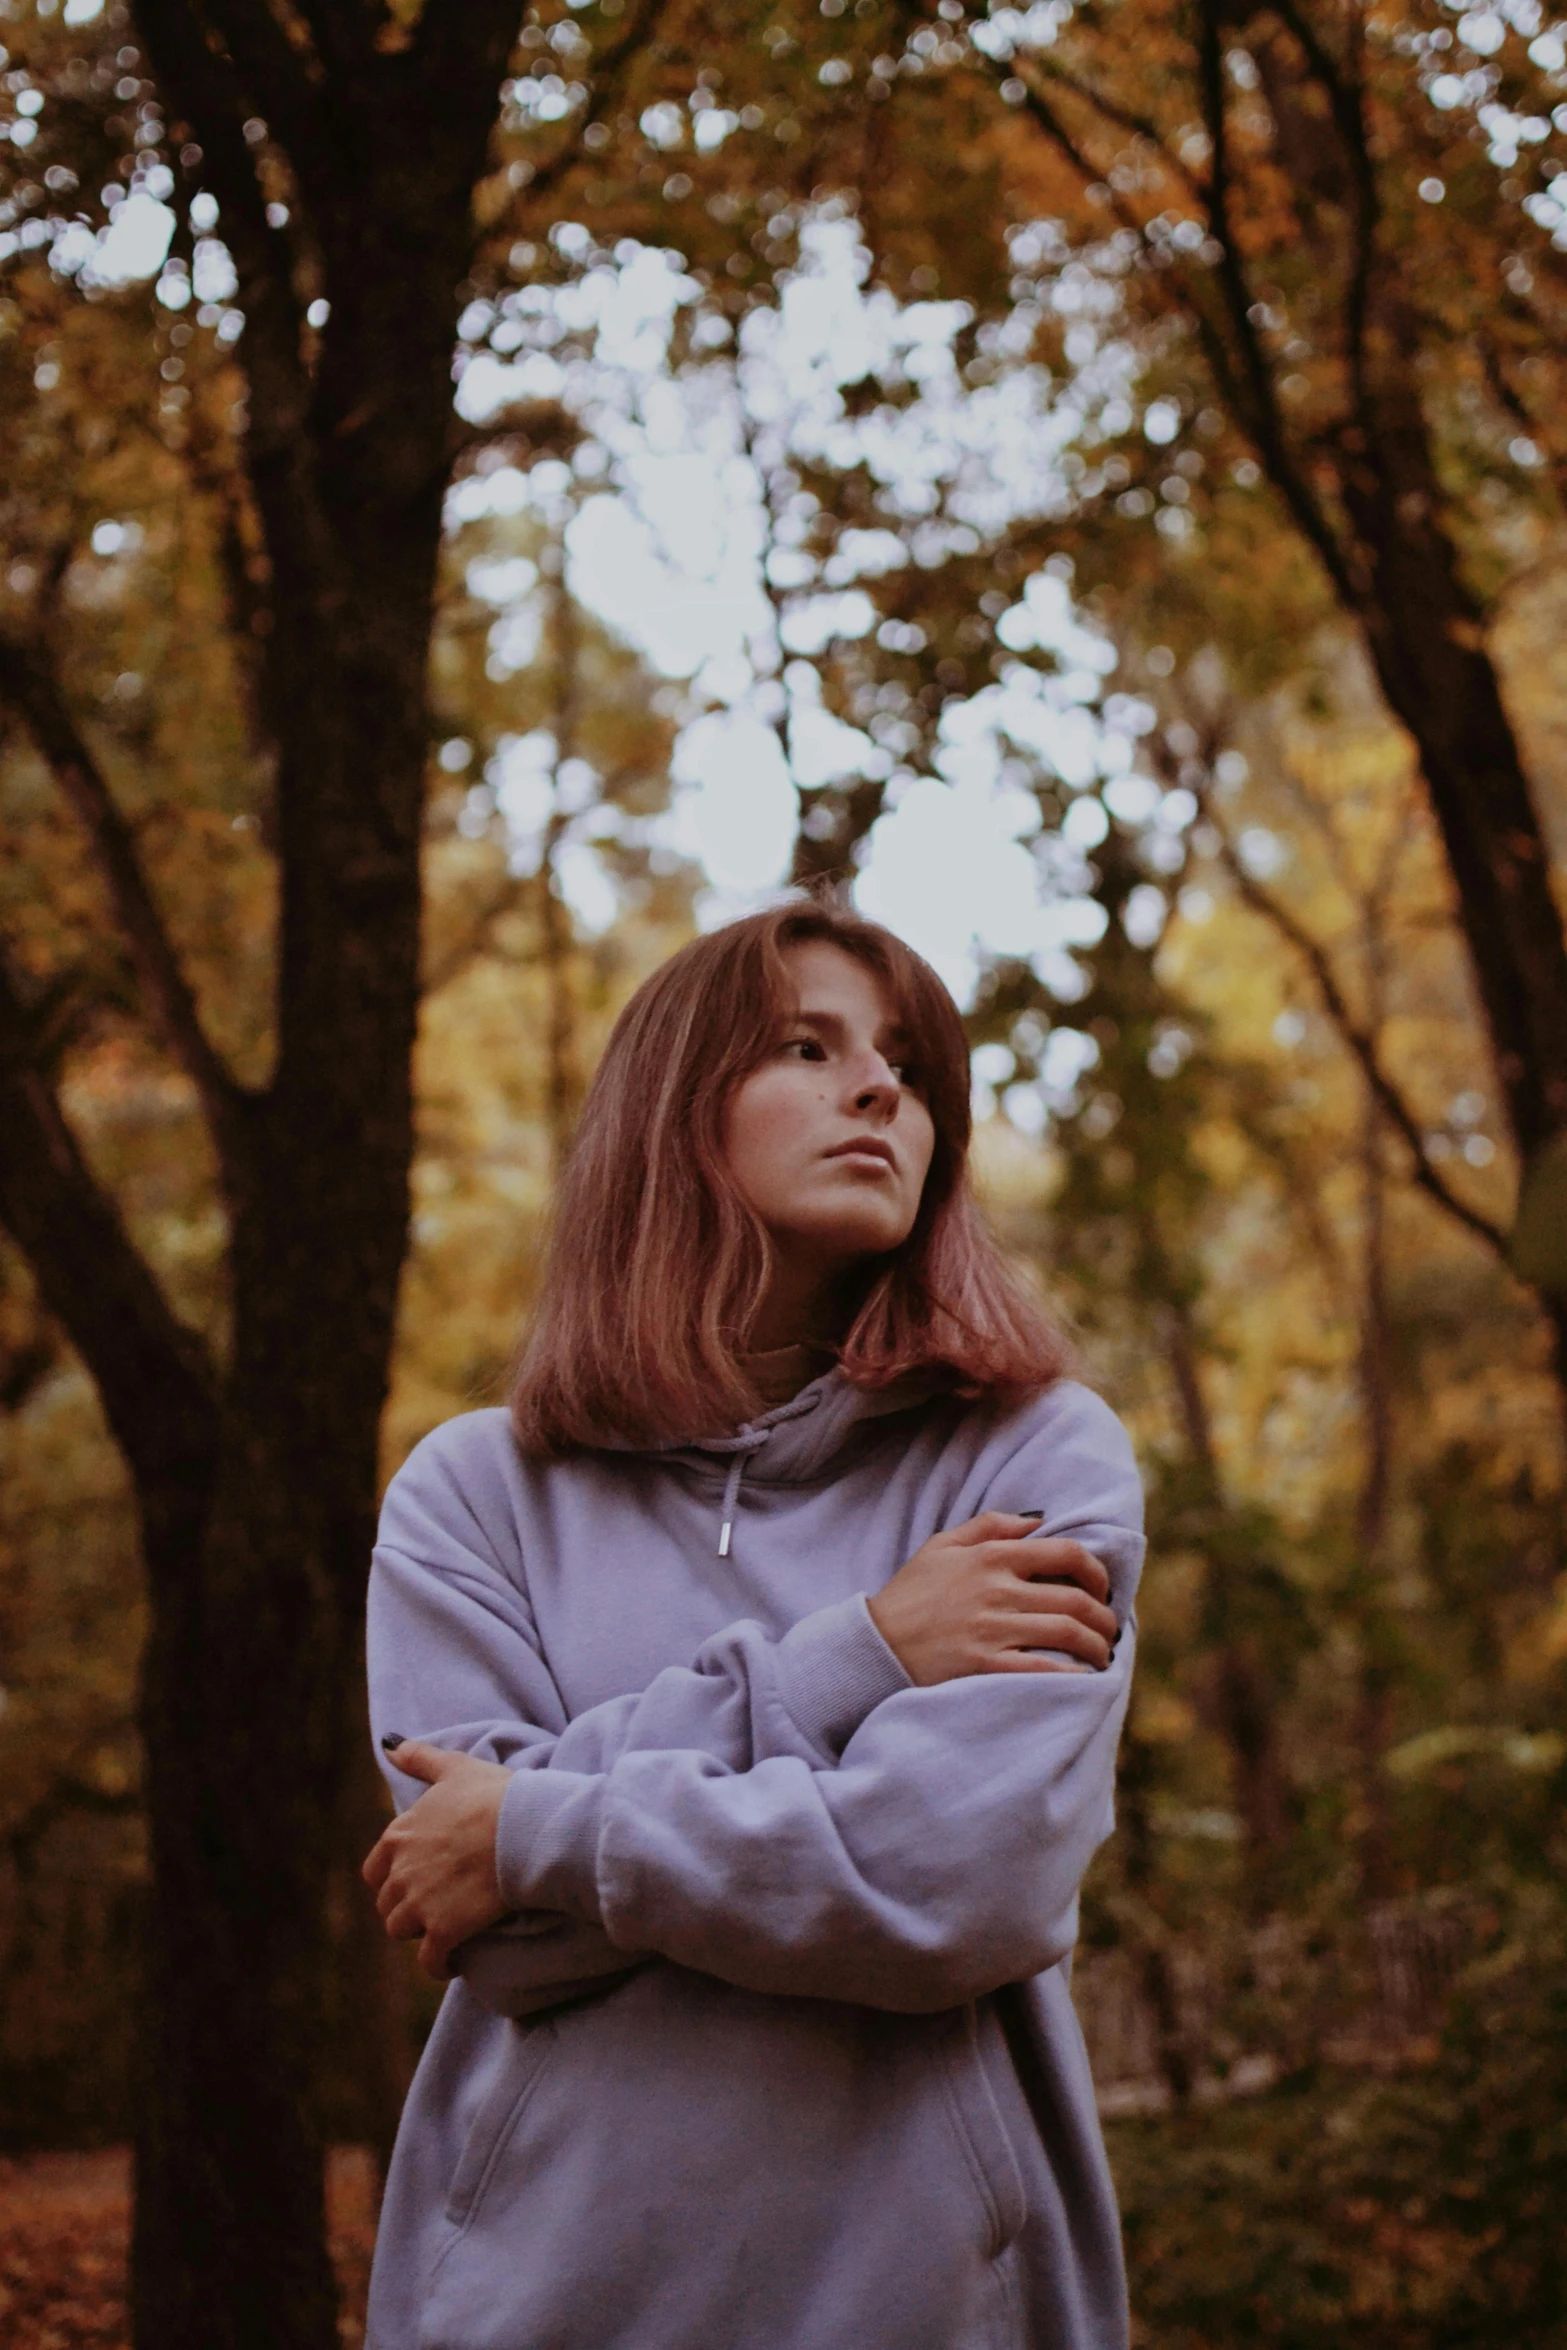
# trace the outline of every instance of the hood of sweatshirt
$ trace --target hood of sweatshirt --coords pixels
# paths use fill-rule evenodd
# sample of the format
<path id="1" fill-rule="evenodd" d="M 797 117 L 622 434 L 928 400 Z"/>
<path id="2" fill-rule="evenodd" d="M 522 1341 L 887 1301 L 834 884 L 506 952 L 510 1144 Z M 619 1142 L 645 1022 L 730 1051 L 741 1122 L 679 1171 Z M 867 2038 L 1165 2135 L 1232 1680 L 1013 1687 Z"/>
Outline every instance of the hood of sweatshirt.
<path id="1" fill-rule="evenodd" d="M 729 1435 L 627 1448 L 686 1469 L 724 1477 L 723 1495 L 715 1525 L 716 1555 L 727 1558 L 745 1482 L 766 1486 L 806 1485 L 826 1477 L 866 1424 L 918 1408 L 951 1383 L 940 1371 L 912 1374 L 876 1391 L 858 1387 L 836 1366 L 807 1384 L 793 1399 L 762 1414 Z"/>

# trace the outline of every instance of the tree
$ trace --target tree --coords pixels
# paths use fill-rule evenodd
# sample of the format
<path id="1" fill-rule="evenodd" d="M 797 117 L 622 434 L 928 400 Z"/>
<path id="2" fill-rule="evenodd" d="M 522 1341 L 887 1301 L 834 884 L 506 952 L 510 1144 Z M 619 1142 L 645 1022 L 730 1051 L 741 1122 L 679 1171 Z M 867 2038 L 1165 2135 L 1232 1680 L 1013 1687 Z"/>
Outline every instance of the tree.
<path id="1" fill-rule="evenodd" d="M 147 0 L 135 17 L 156 81 L 138 80 L 133 46 L 85 59 L 67 27 L 40 24 L 27 56 L 38 142 L 12 148 L 12 214 L 123 160 L 133 194 L 182 187 L 215 203 L 237 282 L 233 360 L 206 330 L 189 355 L 200 384 L 237 367 L 243 404 L 227 435 L 202 436 L 166 401 L 169 444 L 216 474 L 231 517 L 228 632 L 260 775 L 259 814 L 279 891 L 273 1008 L 261 1072 L 240 1074 L 223 1050 L 116 784 L 108 744 L 68 690 L 70 608 L 52 593 L 80 551 L 68 502 L 39 517 L 46 560 L 24 584 L 0 658 L 0 688 L 50 768 L 92 857 L 144 1023 L 198 1095 L 227 1218 L 225 1345 L 215 1345 L 175 1309 L 65 1112 L 58 1085 L 59 1004 L 15 933 L 0 994 L 0 1216 L 32 1265 L 44 1303 L 90 1368 L 134 1485 L 153 1612 L 140 1707 L 153 1856 L 134 2260 L 135 2335 L 143 2344 L 324 2345 L 337 2339 L 312 2085 L 334 1818 L 358 1704 L 360 1606 L 377 1489 L 377 1439 L 407 1220 L 411 1053 L 418 996 L 421 812 L 427 741 L 426 671 L 443 495 L 454 455 L 450 353 L 474 243 L 473 206 L 517 20 L 510 4 L 390 14 L 325 0 L 283 20 L 246 0 Z M 23 241 L 11 366 L 49 394 L 62 362 L 35 360 L 48 310 L 80 356 L 68 294 Z M 187 359 L 173 352 L 161 375 L 179 390 Z M 107 113 L 116 86 L 141 119 Z M 88 235 L 107 207 L 88 194 Z"/>
<path id="2" fill-rule="evenodd" d="M 973 37 L 1070 182 L 1073 243 L 1115 272 L 1130 315 L 1152 334 L 1176 439 L 1182 414 L 1215 399 L 1317 563 L 1329 594 L 1359 628 L 1388 705 L 1417 744 L 1525 1177 L 1553 1151 L 1567 1118 L 1567 952 L 1538 805 L 1486 640 L 1491 502 L 1530 504 L 1529 473 L 1551 446 L 1548 391 L 1558 365 L 1562 264 L 1544 145 L 1564 82 L 1561 43 L 1538 32 L 1538 10 L 1465 17 L 1457 33 L 1476 60 L 1466 74 L 1441 8 L 1230 4 L 1216 0 L 1139 12 L 1137 40 L 1124 38 L 1125 10 L 1110 1 L 1077 10 L 1059 41 L 976 18 Z M 1560 1345 L 1567 1345 L 1567 1305 L 1548 1292 Z"/>

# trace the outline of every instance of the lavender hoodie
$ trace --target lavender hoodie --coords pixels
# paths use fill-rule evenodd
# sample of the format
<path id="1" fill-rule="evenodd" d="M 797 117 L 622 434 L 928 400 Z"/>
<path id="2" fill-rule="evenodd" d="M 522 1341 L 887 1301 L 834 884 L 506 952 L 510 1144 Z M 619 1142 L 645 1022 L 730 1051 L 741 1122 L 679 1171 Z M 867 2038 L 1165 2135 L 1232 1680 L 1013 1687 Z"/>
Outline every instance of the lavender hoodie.
<path id="1" fill-rule="evenodd" d="M 498 1409 L 454 1419 L 417 1447 L 387 1493 L 370 1592 L 372 1725 L 499 1761 L 511 1770 L 496 1847 L 509 1920 L 464 1947 L 410 2093 L 387 2186 L 372 2286 L 367 2350 L 1123 2350 L 1128 2329 L 1116 2212 L 1067 1979 L 1082 1874 L 1111 1824 L 1114 1757 L 1132 1663 L 1131 1603 L 1143 1551 L 1139 1484 L 1124 1431 L 1102 1400 L 1067 1381 L 1016 1411 L 855 1391 L 835 1370 L 731 1438 L 679 1450 L 523 1460 Z M 1123 1635 L 1105 1673 L 978 1676 L 917 1688 L 881 1639 L 864 1603 L 930 1535 L 990 1508 L 1043 1510 L 1042 1534 L 1076 1536 L 1106 1562 Z M 399 1803 L 423 1791 L 388 1767 Z"/>

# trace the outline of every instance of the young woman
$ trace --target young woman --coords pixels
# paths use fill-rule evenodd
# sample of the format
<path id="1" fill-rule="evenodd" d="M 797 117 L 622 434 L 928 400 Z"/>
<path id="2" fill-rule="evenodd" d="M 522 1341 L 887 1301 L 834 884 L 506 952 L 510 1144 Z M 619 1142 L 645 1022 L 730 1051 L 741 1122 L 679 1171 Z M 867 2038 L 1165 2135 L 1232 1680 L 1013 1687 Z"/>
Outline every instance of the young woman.
<path id="1" fill-rule="evenodd" d="M 448 1991 L 409 2097 L 386 2194 L 371 2295 L 369 2350 L 1115 2350 L 1127 2337 L 1117 2220 L 1067 1981 L 1082 1873 L 1108 1828 L 1142 1545 L 1138 1477 L 1115 1415 L 1064 1373 L 1064 1353 L 978 1224 L 965 1179 L 970 1074 L 958 1012 L 933 973 L 890 934 L 845 912 L 797 902 L 696 941 L 648 980 L 620 1018 L 589 1096 L 561 1198 L 551 1268 L 510 1406 L 454 1419 L 419 1445 L 388 1491 L 369 1602 L 372 1715 L 402 1811 L 365 1863 L 388 1933 L 413 1940 Z"/>

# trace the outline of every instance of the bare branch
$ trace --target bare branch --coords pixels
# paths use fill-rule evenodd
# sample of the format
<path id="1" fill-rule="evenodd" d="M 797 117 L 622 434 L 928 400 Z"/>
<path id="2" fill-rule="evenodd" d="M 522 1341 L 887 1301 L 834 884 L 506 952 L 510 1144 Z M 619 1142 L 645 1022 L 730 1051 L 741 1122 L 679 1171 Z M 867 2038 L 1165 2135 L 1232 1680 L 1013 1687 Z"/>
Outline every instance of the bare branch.
<path id="1" fill-rule="evenodd" d="M 522 888 L 517 878 L 508 872 L 480 903 L 460 941 L 438 957 L 429 959 L 421 980 L 422 999 L 427 1003 L 465 972 L 484 953 L 492 949 L 495 924 L 507 914 L 518 909 L 522 900 Z"/>
<path id="2" fill-rule="evenodd" d="M 1336 587 L 1353 609 L 1358 599 L 1334 531 L 1289 450 L 1267 361 L 1249 315 L 1251 296 L 1233 239 L 1228 206 L 1228 165 L 1222 85 L 1222 57 L 1215 36 L 1208 74 L 1205 113 L 1213 163 L 1211 181 L 1203 188 L 1160 140 L 1159 153 L 1203 204 L 1221 256 L 1217 271 L 1224 310 L 1240 349 L 1240 373 L 1209 308 L 1198 272 L 1189 266 L 1180 272 L 1191 320 L 1220 396 L 1236 421 L 1259 448 L 1269 474 Z M 1022 82 L 1027 112 L 1085 184 L 1104 184 L 1091 158 L 1039 87 L 1040 60 L 1015 57 L 995 64 L 995 72 Z M 1089 87 L 1053 67 L 1047 77 L 1112 120 L 1156 138 L 1154 127 L 1112 108 Z M 1109 205 L 1119 223 L 1136 235 L 1145 253 L 1154 251 L 1145 223 L 1112 187 Z"/>
<path id="3" fill-rule="evenodd" d="M 293 0 L 298 16 L 308 27 L 319 57 L 331 70 L 347 73 L 361 67 L 373 50 L 374 34 L 383 18 L 380 9 L 365 4 L 365 0 Z"/>
<path id="4" fill-rule="evenodd" d="M 528 202 L 555 189 L 581 157 L 586 131 L 607 118 L 620 103 L 635 58 L 653 34 L 671 0 L 646 0 L 617 38 L 595 57 L 592 69 L 592 101 L 573 126 L 568 136 L 551 156 L 537 166 L 522 196 Z"/>
<path id="5" fill-rule="evenodd" d="M 1193 172 L 1171 148 L 1154 120 L 1122 105 L 1066 69 L 1053 56 L 1035 55 L 1028 60 L 1031 70 L 1058 87 L 1064 89 L 1103 118 L 1152 145 L 1162 163 L 1199 204 L 1205 193 Z M 1011 74 L 1016 61 L 1008 60 L 1005 69 Z"/>
<path id="6" fill-rule="evenodd" d="M 132 831 L 116 804 L 106 778 L 66 706 L 53 677 L 38 654 L 0 638 L 0 689 L 21 713 L 90 842 L 128 946 L 150 1016 L 165 1045 L 187 1070 L 201 1097 L 231 1194 L 238 1186 L 249 1158 L 248 1114 L 253 1098 L 237 1084 L 205 1033 L 195 999 L 145 875 Z"/>
<path id="7" fill-rule="evenodd" d="M 1345 73 L 1295 0 L 1272 0 L 1281 19 L 1302 49 L 1313 74 L 1327 91 L 1334 122 L 1345 151 L 1355 189 L 1354 254 L 1345 308 L 1347 346 L 1356 407 L 1364 408 L 1366 393 L 1364 366 L 1366 326 L 1380 212 L 1380 200 L 1365 113 L 1363 88 L 1358 78 Z"/>
<path id="8" fill-rule="evenodd" d="M 1329 520 L 1309 488 L 1290 451 L 1271 370 L 1251 315 L 1253 303 L 1230 212 L 1231 175 L 1219 0 L 1200 0 L 1198 75 L 1203 115 L 1211 152 L 1208 205 L 1212 233 L 1221 250 L 1216 272 L 1240 355 L 1245 395 L 1238 418 L 1262 453 L 1266 469 L 1349 609 L 1360 609 L 1364 599 Z"/>
<path id="9" fill-rule="evenodd" d="M 219 0 L 210 10 L 246 96 L 285 150 L 303 188 L 314 202 L 319 202 L 332 157 L 332 141 L 320 70 L 288 40 L 266 0 Z"/>
<path id="10" fill-rule="evenodd" d="M 34 1054 L 30 1022 L 18 987 L 0 954 L 0 1218 L 30 1263 L 44 1304 L 70 1337 L 94 1379 L 114 1433 L 142 1487 L 182 1483 L 188 1488 L 209 1466 L 216 1439 L 216 1381 L 204 1342 L 176 1317 L 148 1264 L 134 1245 L 112 1200 L 96 1182 Z"/>
<path id="11" fill-rule="evenodd" d="M 238 352 L 253 390 L 248 448 L 251 457 L 274 455 L 297 466 L 312 389 L 301 354 L 301 323 L 284 232 L 271 226 L 243 126 L 252 110 L 231 63 L 218 53 L 190 0 L 139 0 L 138 23 L 171 106 L 188 119 L 204 153 L 204 175 L 221 208 L 224 238 L 235 264 L 246 330 Z"/>
<path id="12" fill-rule="evenodd" d="M 1507 1231 L 1454 1192 L 1428 1158 L 1421 1126 L 1397 1085 L 1383 1066 L 1374 1037 L 1354 1016 L 1326 951 L 1289 909 L 1248 870 L 1213 807 L 1211 795 L 1199 793 L 1207 817 L 1218 837 L 1220 860 L 1245 903 L 1264 917 L 1307 963 L 1333 1025 L 1359 1063 L 1376 1100 L 1411 1151 L 1414 1180 L 1451 1216 L 1488 1244 L 1504 1263 L 1511 1265 Z"/>

